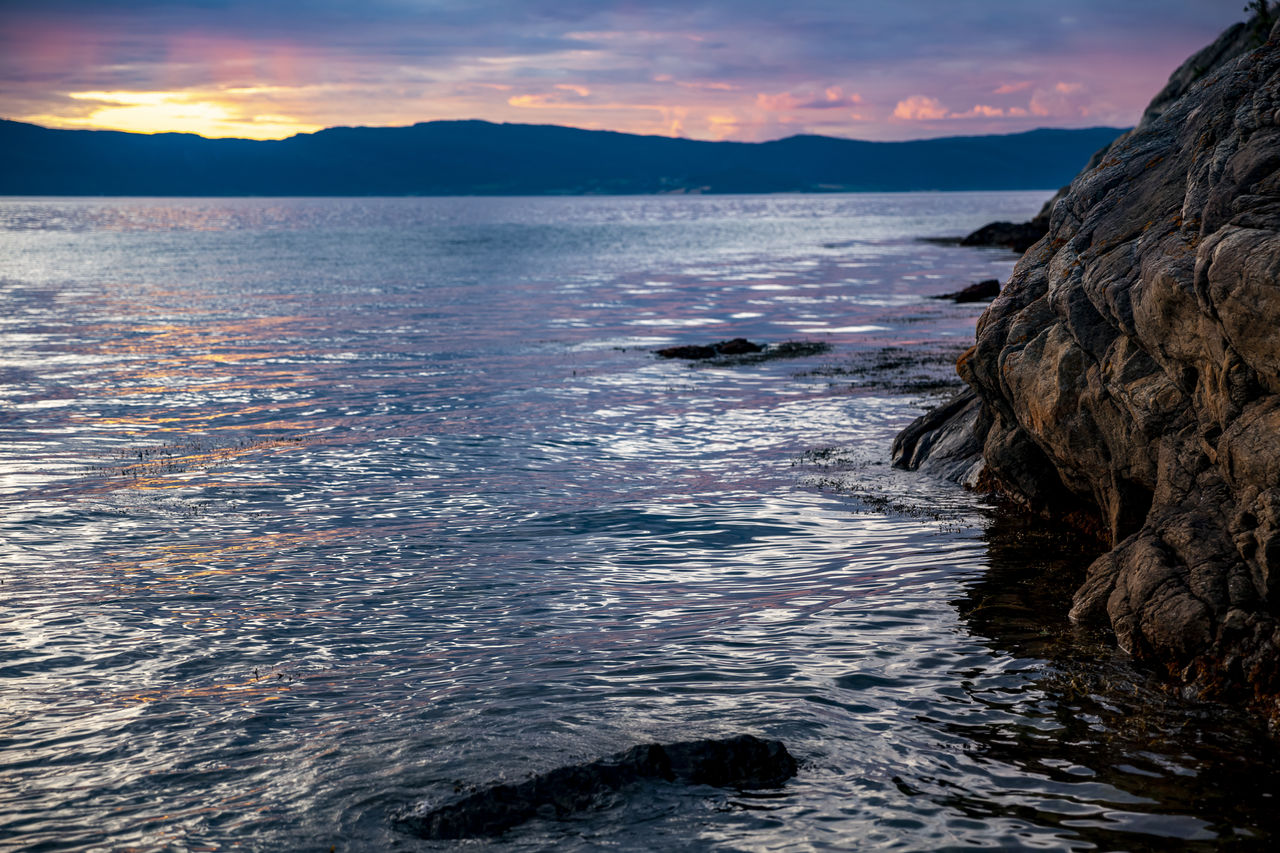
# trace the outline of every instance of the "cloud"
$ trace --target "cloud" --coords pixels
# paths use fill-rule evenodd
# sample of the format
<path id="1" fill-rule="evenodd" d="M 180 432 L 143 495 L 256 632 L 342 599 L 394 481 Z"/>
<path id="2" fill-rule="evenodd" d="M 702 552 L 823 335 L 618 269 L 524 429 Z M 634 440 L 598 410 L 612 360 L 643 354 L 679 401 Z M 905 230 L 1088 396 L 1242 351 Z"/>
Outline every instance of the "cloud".
<path id="1" fill-rule="evenodd" d="M 791 111 L 799 108 L 803 102 L 798 98 L 787 92 L 775 94 L 758 93 L 756 97 L 756 104 L 759 108 L 770 111 Z"/>
<path id="2" fill-rule="evenodd" d="M 980 104 L 972 107 L 968 112 L 958 115 L 953 115 L 952 117 L 970 116 L 992 118 L 1006 116 L 1006 111 L 1001 108 Z"/>
<path id="3" fill-rule="evenodd" d="M 1030 113 L 1037 117 L 1059 119 L 1088 117 L 1091 113 L 1090 94 L 1081 83 L 1056 82 L 1052 87 L 1036 89 L 1031 98 L 1028 107 Z"/>
<path id="4" fill-rule="evenodd" d="M 784 112 L 812 109 L 832 109 L 862 103 L 862 96 L 856 92 L 846 96 L 841 86 L 828 86 L 819 94 L 804 94 L 798 95 L 791 92 L 783 92 L 775 94 L 758 93 L 756 97 L 756 106 L 767 111 Z"/>
<path id="5" fill-rule="evenodd" d="M 1002 95 L 1012 94 L 1029 89 L 1033 85 L 1032 81 L 1021 81 L 1017 82 L 1003 84 L 993 90 L 993 94 Z"/>
<path id="6" fill-rule="evenodd" d="M 893 118 L 908 121 L 925 121 L 943 119 L 949 115 L 948 111 L 937 99 L 921 95 L 913 95 L 903 100 L 899 101 L 895 107 L 892 114 Z"/>
<path id="7" fill-rule="evenodd" d="M 677 131 L 692 135 L 758 139 L 770 133 L 819 132 L 875 139 L 955 132 L 940 119 L 953 118 L 1003 129 L 1133 122 L 1176 65 L 1240 17 L 1240 4 L 1157 0 L 1058 0 L 1054 15 L 1027 16 L 1024 0 L 992 0 L 964 4 L 935 0 L 870 4 L 809 0 L 788 0 L 784 11 L 774 0 L 436 0 L 364 0 L 359 4 L 315 0 L 10 0 L 0 17 L 0 116 L 48 122 L 81 120 L 106 105 L 68 98 L 67 92 L 178 92 L 192 103 L 213 103 L 248 123 L 283 117 L 300 125 L 405 124 L 442 117 L 518 121 L 533 106 L 544 121 L 649 133 Z M 661 110 L 684 109 L 682 118 Z"/>

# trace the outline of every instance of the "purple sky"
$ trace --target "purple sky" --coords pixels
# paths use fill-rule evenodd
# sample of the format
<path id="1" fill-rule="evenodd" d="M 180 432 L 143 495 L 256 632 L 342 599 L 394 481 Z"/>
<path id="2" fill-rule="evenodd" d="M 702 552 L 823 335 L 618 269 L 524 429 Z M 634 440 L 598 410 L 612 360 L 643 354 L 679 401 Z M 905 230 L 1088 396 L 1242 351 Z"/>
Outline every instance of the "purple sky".
<path id="1" fill-rule="evenodd" d="M 705 139 L 764 140 L 805 132 L 880 140 L 1020 131 L 1033 127 L 1130 126 L 1176 65 L 1244 15 L 1243 0 L 745 0 L 361 0 L 189 0 L 182 2 L 91 0 L 0 1 L 0 116 L 51 126 L 190 131 L 212 136 L 278 137 L 335 125 L 400 125 L 448 117 L 553 124 Z"/>

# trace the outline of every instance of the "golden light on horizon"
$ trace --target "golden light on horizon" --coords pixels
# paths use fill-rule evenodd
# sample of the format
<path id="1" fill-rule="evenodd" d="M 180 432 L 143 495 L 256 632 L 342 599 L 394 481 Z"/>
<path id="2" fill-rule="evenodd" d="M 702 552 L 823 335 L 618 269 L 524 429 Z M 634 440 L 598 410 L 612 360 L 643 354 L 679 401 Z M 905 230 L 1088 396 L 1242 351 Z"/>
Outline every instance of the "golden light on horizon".
<path id="1" fill-rule="evenodd" d="M 74 117 L 51 115 L 25 116 L 23 120 L 49 127 L 112 130 L 142 133 L 184 132 L 212 138 L 280 139 L 300 133 L 319 131 L 324 126 L 298 121 L 287 116 L 259 114 L 245 116 L 235 101 L 220 99 L 209 94 L 174 91 L 82 91 L 67 93 L 67 97 L 77 101 L 93 102 L 97 104 L 88 114 Z"/>

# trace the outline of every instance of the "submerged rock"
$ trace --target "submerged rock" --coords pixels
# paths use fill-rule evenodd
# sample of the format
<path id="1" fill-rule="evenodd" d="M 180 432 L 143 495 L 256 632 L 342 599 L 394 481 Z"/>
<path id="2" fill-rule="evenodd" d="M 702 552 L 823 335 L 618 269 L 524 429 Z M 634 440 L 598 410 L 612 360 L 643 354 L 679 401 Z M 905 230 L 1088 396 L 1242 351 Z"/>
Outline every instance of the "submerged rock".
<path id="1" fill-rule="evenodd" d="M 776 344 L 760 345 L 742 338 L 706 345 L 687 345 L 665 348 L 654 352 L 662 358 L 707 361 L 717 366 L 741 365 L 773 360 L 805 357 L 825 353 L 831 349 L 830 343 L 807 341 L 789 341 Z"/>
<path id="2" fill-rule="evenodd" d="M 911 426 L 898 441 L 895 463 L 907 467 L 931 467 L 1003 492 L 1042 514 L 1092 516 L 1112 550 L 1093 563 L 1073 602 L 1073 618 L 1109 622 L 1124 650 L 1158 665 L 1201 695 L 1252 697 L 1264 712 L 1280 720 L 1280 420 L 1280 39 L 1280 27 L 1261 48 L 1217 67 L 1114 144 L 1096 167 L 1081 174 L 1054 207 L 1048 235 L 1023 256 L 1003 291 L 978 322 L 977 342 L 956 365 L 977 396 Z"/>
<path id="3" fill-rule="evenodd" d="M 933 296 L 932 299 L 946 299 L 961 303 L 966 303 L 991 300 L 998 296 L 1000 289 L 1000 282 L 996 279 L 990 279 L 972 284 L 958 291 Z"/>
<path id="4" fill-rule="evenodd" d="M 743 789 L 777 787 L 796 774 L 797 764 L 781 742 L 743 735 L 728 739 L 640 745 L 619 754 L 585 764 L 562 767 L 515 784 L 499 784 L 472 793 L 457 802 L 421 813 L 402 816 L 399 823 L 409 832 L 428 839 L 453 839 L 502 835 L 506 830 L 535 817 L 563 818 L 580 811 L 607 805 L 610 798 L 629 786 L 644 781 L 680 782 Z"/>
<path id="5" fill-rule="evenodd" d="M 656 354 L 663 358 L 695 360 L 709 359 L 722 355 L 738 355 L 761 352 L 765 347 L 743 338 L 734 339 L 706 345 L 687 345 L 675 346 L 656 350 Z"/>

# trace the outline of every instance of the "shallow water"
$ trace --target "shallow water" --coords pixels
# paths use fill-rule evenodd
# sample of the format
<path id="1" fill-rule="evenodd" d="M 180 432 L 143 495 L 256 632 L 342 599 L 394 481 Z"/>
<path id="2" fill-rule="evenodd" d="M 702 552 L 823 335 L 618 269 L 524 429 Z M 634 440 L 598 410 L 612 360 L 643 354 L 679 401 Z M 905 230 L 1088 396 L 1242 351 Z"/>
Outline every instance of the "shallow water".
<path id="1" fill-rule="evenodd" d="M 887 468 L 891 437 L 944 385 L 981 309 L 924 298 L 1011 270 L 1012 255 L 917 241 L 1035 212 L 1047 193 L 532 199 L 7 200 L 0 203 L 0 590 L 0 844 L 41 849 L 432 849 L 397 830 L 393 815 L 416 802 L 446 802 L 458 788 L 588 760 L 638 743 L 751 733 L 785 740 L 803 767 L 783 790 L 753 794 L 656 786 L 575 820 L 530 822 L 490 845 L 520 849 L 935 849 L 948 846 L 1161 849 L 1175 842 L 1213 849 L 1229 838 L 1262 846 L 1276 829 L 1271 797 L 1280 764 L 1267 738 L 1228 710 L 1178 703 L 1096 637 L 1078 635 L 1061 621 L 1062 602 L 1091 556 L 1076 543 L 1005 517 L 961 491 Z M 696 367 L 655 358 L 655 347 L 737 338 L 828 342 L 831 351 L 803 358 Z"/>

